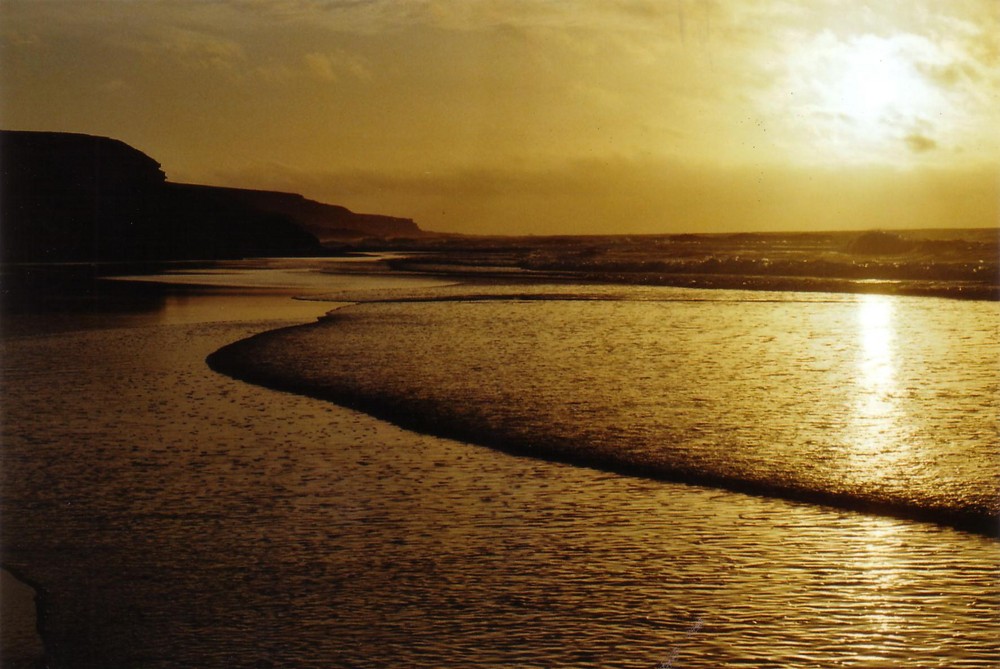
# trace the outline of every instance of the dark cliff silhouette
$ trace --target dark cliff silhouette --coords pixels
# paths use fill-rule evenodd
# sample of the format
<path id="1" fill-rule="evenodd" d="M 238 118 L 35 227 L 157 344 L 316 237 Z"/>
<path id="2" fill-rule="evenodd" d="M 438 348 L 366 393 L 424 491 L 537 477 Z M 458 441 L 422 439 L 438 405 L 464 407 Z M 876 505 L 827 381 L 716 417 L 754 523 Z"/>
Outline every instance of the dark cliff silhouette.
<path id="1" fill-rule="evenodd" d="M 142 261 L 173 259 L 218 259 L 259 256 L 324 254 L 318 235 L 326 240 L 377 237 L 419 236 L 421 232 L 411 220 L 355 214 L 344 208 L 314 202 L 297 195 L 170 183 L 155 160 L 122 142 L 104 137 L 64 133 L 0 131 L 0 259 L 5 262 Z"/>
<path id="2" fill-rule="evenodd" d="M 375 238 L 386 239 L 415 239 L 426 235 L 413 220 L 382 215 L 355 213 L 342 206 L 326 204 L 311 200 L 294 193 L 202 186 L 191 185 L 191 189 L 240 203 L 259 211 L 289 217 L 305 230 L 317 237 L 322 242 L 333 242 Z"/>

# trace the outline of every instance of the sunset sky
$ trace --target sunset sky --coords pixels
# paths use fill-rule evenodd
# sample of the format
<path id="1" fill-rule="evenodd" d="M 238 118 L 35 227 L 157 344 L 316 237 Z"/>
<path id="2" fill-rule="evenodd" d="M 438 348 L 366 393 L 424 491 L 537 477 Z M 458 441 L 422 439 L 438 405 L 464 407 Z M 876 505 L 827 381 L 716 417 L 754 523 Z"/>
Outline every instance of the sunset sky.
<path id="1" fill-rule="evenodd" d="M 886 0 L 866 2 L 751 0 L 227 0 L 7 1 L 0 2 L 0 121 L 4 128 L 79 132 L 117 137 L 157 159 L 171 180 L 292 191 L 359 211 L 413 217 L 424 229 L 497 234 L 705 232 L 744 230 L 997 226 L 1000 222 L 1000 0 Z"/>

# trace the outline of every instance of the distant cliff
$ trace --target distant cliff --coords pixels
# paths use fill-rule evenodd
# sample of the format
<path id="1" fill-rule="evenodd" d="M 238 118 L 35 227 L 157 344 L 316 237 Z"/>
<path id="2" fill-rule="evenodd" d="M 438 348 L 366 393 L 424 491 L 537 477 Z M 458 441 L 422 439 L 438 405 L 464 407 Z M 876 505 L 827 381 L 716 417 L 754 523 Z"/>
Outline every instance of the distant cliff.
<path id="1" fill-rule="evenodd" d="M 393 239 L 400 238 L 417 238 L 425 234 L 412 219 L 370 214 L 357 214 L 342 206 L 321 203 L 293 193 L 191 185 L 184 185 L 188 189 L 214 197 L 225 198 L 263 212 L 289 217 L 305 230 L 324 242 L 371 238 Z"/>
<path id="2" fill-rule="evenodd" d="M 422 233 L 411 220 L 355 214 L 344 208 L 314 202 L 297 195 L 169 183 L 155 160 L 122 142 L 104 137 L 63 133 L 0 131 L 0 260 L 7 262 L 43 262 L 230 258 L 254 256 L 323 254 L 319 236 L 325 240 L 417 236 Z"/>

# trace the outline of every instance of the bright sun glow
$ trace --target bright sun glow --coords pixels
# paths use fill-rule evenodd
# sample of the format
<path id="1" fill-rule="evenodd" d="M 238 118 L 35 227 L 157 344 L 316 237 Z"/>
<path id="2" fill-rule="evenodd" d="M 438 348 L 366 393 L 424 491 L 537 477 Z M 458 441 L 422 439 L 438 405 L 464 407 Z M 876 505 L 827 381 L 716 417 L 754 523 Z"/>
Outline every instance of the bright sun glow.
<path id="1" fill-rule="evenodd" d="M 883 43 L 867 43 L 849 56 L 843 67 L 839 80 L 834 82 L 832 106 L 839 112 L 861 124 L 872 125 L 892 115 L 900 115 L 912 110 L 913 93 L 919 92 L 919 86 L 908 66 L 890 53 Z"/>
<path id="2" fill-rule="evenodd" d="M 906 126 L 916 122 L 928 112 L 931 91 L 912 65 L 894 43 L 874 37 L 866 37 L 855 42 L 852 49 L 843 55 L 844 60 L 832 74 L 826 102 L 830 110 L 849 121 L 860 137 L 870 139 L 881 138 L 898 126 Z"/>
<path id="3" fill-rule="evenodd" d="M 792 85 L 803 95 L 800 120 L 808 123 L 815 147 L 828 151 L 830 157 L 842 160 L 861 160 L 907 156 L 934 145 L 927 136 L 939 137 L 949 131 L 941 123 L 951 115 L 946 113 L 940 91 L 919 68 L 917 62 L 934 62 L 939 57 L 934 46 L 918 38 L 886 37 L 867 35 L 839 38 L 827 33 L 818 37 L 811 47 L 795 55 L 791 64 L 794 71 Z"/>

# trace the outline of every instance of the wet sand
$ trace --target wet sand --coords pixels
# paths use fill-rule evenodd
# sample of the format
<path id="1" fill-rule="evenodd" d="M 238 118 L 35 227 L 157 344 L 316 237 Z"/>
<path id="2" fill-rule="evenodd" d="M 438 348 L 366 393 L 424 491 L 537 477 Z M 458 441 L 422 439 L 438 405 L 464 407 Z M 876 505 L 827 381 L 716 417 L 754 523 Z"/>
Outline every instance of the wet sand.
<path id="1" fill-rule="evenodd" d="M 615 667 L 692 666 L 990 666 L 999 651 L 998 594 L 981 584 L 994 582 L 997 542 L 936 526 L 635 478 L 524 458 L 409 432 L 329 403 L 252 386 L 209 371 L 204 358 L 223 345 L 267 329 L 312 319 L 333 305 L 266 298 L 231 321 L 206 300 L 243 299 L 206 296 L 155 325 L 108 319 L 91 330 L 9 336 L 4 340 L 3 562 L 46 589 L 43 630 L 53 666 L 156 667 L 300 666 L 304 667 L 457 666 Z"/>
<path id="2" fill-rule="evenodd" d="M 18 579 L 4 568 L 0 573 L 0 636 L 0 662 L 5 669 L 32 668 L 43 653 L 42 643 L 36 629 L 37 614 L 35 590 Z"/>

